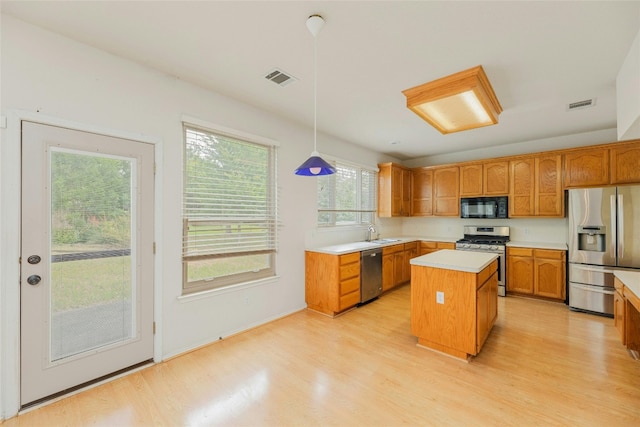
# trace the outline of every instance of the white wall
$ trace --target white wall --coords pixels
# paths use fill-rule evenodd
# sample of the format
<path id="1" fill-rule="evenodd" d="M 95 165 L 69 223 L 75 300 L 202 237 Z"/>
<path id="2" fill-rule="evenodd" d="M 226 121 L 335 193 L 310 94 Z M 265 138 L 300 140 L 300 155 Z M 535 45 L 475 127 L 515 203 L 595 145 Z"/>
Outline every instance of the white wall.
<path id="1" fill-rule="evenodd" d="M 403 162 L 404 166 L 411 167 L 433 166 L 451 163 L 525 154 L 548 151 L 592 145 L 616 142 L 616 128 L 601 130 L 589 132 L 514 143 L 506 145 L 452 153 L 424 157 L 413 159 Z"/>
<path id="2" fill-rule="evenodd" d="M 21 112 L 48 121 L 64 121 L 160 141 L 157 151 L 162 152 L 159 180 L 161 207 L 159 214 L 160 221 L 156 238 L 160 251 L 156 261 L 162 287 L 155 309 L 161 335 L 159 353 L 163 359 L 304 308 L 304 248 L 323 242 L 339 242 L 351 237 L 346 233 L 323 233 L 315 231 L 316 181 L 312 178 L 294 176 L 293 170 L 308 157 L 313 148 L 312 130 L 263 111 L 30 25 L 2 14 L 1 43 L 2 48 L 0 111 L 1 116 L 19 117 Z M 279 278 L 246 289 L 214 293 L 207 296 L 181 298 L 181 235 L 182 135 L 181 120 L 184 115 L 237 130 L 279 141 L 278 164 L 281 230 L 277 270 Z M 2 236 L 0 268 L 0 342 L 3 347 L 0 353 L 0 420 L 17 412 L 18 397 L 16 392 L 18 325 L 15 318 L 18 304 L 18 260 L 19 196 L 19 131 L 11 119 L 8 127 L 0 130 L 0 197 L 0 231 Z M 393 159 L 341 140 L 318 134 L 318 145 L 324 152 L 343 159 L 372 165 Z M 364 229 L 355 229 L 354 234 L 364 236 Z"/>
<path id="3" fill-rule="evenodd" d="M 430 217 L 426 218 L 415 217 L 404 219 L 402 229 L 403 236 L 421 236 L 433 238 L 453 239 L 457 240 L 463 237 L 463 225 L 506 226 L 510 226 L 510 240 L 521 242 L 539 242 L 563 244 L 567 243 L 568 218 L 515 218 L 496 220 L 468 219 L 445 217 Z"/>
<path id="4" fill-rule="evenodd" d="M 635 139 L 640 138 L 640 30 L 635 38 L 629 51 L 621 67 L 616 80 L 617 126 L 618 139 L 622 140 Z"/>

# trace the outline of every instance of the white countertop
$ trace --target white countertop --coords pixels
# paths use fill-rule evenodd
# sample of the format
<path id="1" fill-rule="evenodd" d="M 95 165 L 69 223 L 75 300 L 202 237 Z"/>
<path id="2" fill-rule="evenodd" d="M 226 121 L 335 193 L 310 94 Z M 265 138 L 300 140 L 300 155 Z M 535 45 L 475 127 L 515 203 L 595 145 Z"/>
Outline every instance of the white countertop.
<path id="1" fill-rule="evenodd" d="M 379 239 L 385 239 L 396 240 L 392 242 L 380 243 L 374 243 L 363 241 L 357 242 L 353 242 L 316 248 L 306 248 L 307 251 L 338 255 L 356 252 L 400 244 L 417 241 L 430 241 L 455 242 L 459 239 L 448 237 L 449 238 L 427 237 L 413 237 L 382 237 Z"/>
<path id="2" fill-rule="evenodd" d="M 411 259 L 410 262 L 413 265 L 461 271 L 479 273 L 499 256 L 498 254 L 482 252 L 465 251 L 449 250 L 445 249 Z"/>
<path id="3" fill-rule="evenodd" d="M 640 271 L 620 270 L 614 270 L 614 276 L 618 278 L 622 283 L 638 297 L 640 298 Z"/>
<path id="4" fill-rule="evenodd" d="M 506 247 L 519 247 L 539 249 L 565 250 L 569 249 L 566 243 L 559 243 L 537 242 L 513 241 L 506 242 Z"/>

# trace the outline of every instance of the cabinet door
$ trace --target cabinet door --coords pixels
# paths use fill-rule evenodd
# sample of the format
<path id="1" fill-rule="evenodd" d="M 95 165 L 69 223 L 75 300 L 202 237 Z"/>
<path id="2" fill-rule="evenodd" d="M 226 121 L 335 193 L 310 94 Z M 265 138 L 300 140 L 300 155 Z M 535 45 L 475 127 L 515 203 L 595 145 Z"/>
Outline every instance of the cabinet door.
<path id="1" fill-rule="evenodd" d="M 566 153 L 564 156 L 564 175 L 563 179 L 565 188 L 570 188 L 596 186 L 605 185 L 609 184 L 609 150 L 605 148 L 596 148 Z"/>
<path id="2" fill-rule="evenodd" d="M 618 147 L 612 147 L 610 150 L 611 184 L 640 183 L 640 143 L 635 143 L 633 144 L 625 145 Z"/>
<path id="3" fill-rule="evenodd" d="M 390 289 L 394 286 L 394 257 L 392 252 L 388 254 L 383 254 L 382 261 L 382 286 L 384 292 Z"/>
<path id="4" fill-rule="evenodd" d="M 404 170 L 394 165 L 391 172 L 392 176 L 391 181 L 391 197 L 392 201 L 391 206 L 391 216 L 402 216 L 403 198 L 403 174 Z"/>
<path id="5" fill-rule="evenodd" d="M 535 158 L 529 157 L 510 161 L 510 169 L 509 214 L 511 217 L 526 216 L 533 216 L 535 212 L 534 203 L 535 163 Z"/>
<path id="6" fill-rule="evenodd" d="M 534 288 L 534 266 L 532 252 L 530 249 L 518 248 L 508 248 L 507 259 L 507 290 L 509 291 L 527 294 L 533 294 Z"/>
<path id="7" fill-rule="evenodd" d="M 624 317 L 625 315 L 625 302 L 624 298 L 618 290 L 614 294 L 614 324 L 621 338 L 622 344 L 626 346 L 625 325 Z"/>
<path id="8" fill-rule="evenodd" d="M 420 168 L 412 170 L 412 174 L 411 178 L 412 182 L 412 191 L 411 196 L 412 200 L 411 213 L 412 216 L 432 216 L 432 193 L 433 171 L 429 169 Z"/>
<path id="9" fill-rule="evenodd" d="M 488 162 L 483 164 L 483 181 L 484 195 L 490 196 L 493 195 L 507 195 L 509 192 L 509 161 L 499 161 L 497 162 Z"/>
<path id="10" fill-rule="evenodd" d="M 403 263 L 403 278 L 402 283 L 410 281 L 411 277 L 411 267 L 410 260 L 416 257 L 418 253 L 418 246 L 417 242 L 415 243 L 410 243 L 406 244 L 403 252 L 404 256 Z"/>
<path id="11" fill-rule="evenodd" d="M 404 269 L 404 251 L 394 252 L 393 257 L 394 278 L 393 285 L 394 287 L 399 285 L 403 283 L 405 274 Z"/>
<path id="12" fill-rule="evenodd" d="M 541 258 L 536 257 L 534 261 L 534 282 L 535 284 L 534 295 L 563 300 L 565 299 L 565 264 L 562 260 Z"/>
<path id="13" fill-rule="evenodd" d="M 562 186 L 561 176 L 562 166 L 561 155 L 536 156 L 535 163 L 535 174 L 536 179 L 534 192 L 535 196 L 534 204 L 536 216 L 558 217 L 564 217 L 564 192 Z"/>
<path id="14" fill-rule="evenodd" d="M 445 216 L 459 216 L 459 168 L 456 166 L 452 167 L 438 168 L 434 169 L 434 215 Z"/>
<path id="15" fill-rule="evenodd" d="M 483 196 L 483 164 L 473 164 L 471 165 L 465 165 L 460 167 L 460 197 L 468 197 Z"/>
<path id="16" fill-rule="evenodd" d="M 411 178 L 412 174 L 411 170 L 407 169 L 402 169 L 402 184 L 401 207 L 401 216 L 409 216 L 411 211 L 411 204 L 412 200 L 411 191 Z"/>
<path id="17" fill-rule="evenodd" d="M 437 242 L 429 241 L 422 241 L 420 242 L 419 251 L 419 255 L 422 255 L 434 252 L 437 250 Z"/>

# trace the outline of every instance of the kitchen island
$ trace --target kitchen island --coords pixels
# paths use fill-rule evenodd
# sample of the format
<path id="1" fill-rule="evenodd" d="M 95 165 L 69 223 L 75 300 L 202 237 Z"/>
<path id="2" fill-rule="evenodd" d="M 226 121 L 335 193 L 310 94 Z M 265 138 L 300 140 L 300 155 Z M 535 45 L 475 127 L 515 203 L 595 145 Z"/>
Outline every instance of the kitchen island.
<path id="1" fill-rule="evenodd" d="M 497 304 L 498 292 L 497 283 L 498 255 L 491 253 L 449 250 L 442 250 L 411 259 L 411 333 L 418 337 L 418 345 L 465 360 L 479 353 L 497 318 Z"/>

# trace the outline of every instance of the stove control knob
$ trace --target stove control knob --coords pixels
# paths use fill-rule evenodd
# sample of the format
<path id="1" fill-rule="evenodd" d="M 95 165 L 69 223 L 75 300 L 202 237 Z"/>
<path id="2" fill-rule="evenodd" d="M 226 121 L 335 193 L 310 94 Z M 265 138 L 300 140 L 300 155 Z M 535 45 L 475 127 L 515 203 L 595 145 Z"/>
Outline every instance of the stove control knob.
<path id="1" fill-rule="evenodd" d="M 497 250 L 498 248 L 497 246 L 493 245 L 492 247 L 491 245 L 489 249 L 492 250 Z"/>
<path id="2" fill-rule="evenodd" d="M 480 245 L 474 244 L 475 245 L 470 245 L 471 248 L 475 249 L 480 248 Z"/>

